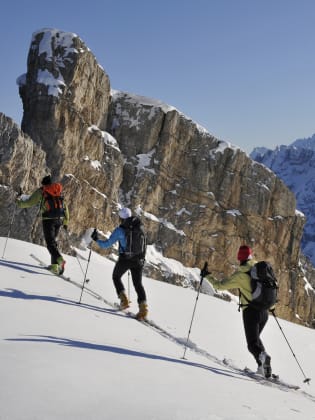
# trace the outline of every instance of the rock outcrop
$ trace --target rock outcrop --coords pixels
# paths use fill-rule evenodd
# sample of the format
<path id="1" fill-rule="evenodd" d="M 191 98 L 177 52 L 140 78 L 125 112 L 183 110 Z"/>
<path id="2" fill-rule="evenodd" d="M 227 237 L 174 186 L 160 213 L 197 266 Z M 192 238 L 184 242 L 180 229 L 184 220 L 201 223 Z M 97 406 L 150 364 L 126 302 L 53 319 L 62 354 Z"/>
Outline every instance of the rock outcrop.
<path id="1" fill-rule="evenodd" d="M 19 78 L 20 93 L 24 108 L 22 131 L 11 123 L 11 130 L 6 130 L 11 151 L 0 155 L 1 193 L 1 214 L 7 213 L 12 206 L 13 193 L 22 185 L 25 192 L 30 192 L 38 185 L 43 174 L 49 170 L 55 177 L 63 180 L 71 215 L 70 232 L 73 242 L 77 241 L 88 228 L 96 226 L 105 233 L 117 226 L 117 210 L 120 203 L 140 212 L 147 230 L 149 243 L 154 244 L 157 251 L 190 267 L 200 267 L 206 259 L 211 271 L 218 277 L 230 274 L 235 269 L 237 248 L 244 243 L 253 246 L 258 259 L 269 259 L 274 266 L 280 282 L 280 300 L 278 315 L 310 326 L 314 316 L 314 291 L 312 287 L 305 289 L 305 267 L 300 266 L 300 243 L 305 219 L 297 210 L 294 196 L 279 178 L 264 166 L 253 161 L 238 148 L 217 139 L 177 110 L 156 100 L 111 90 L 107 74 L 98 64 L 92 53 L 76 35 L 54 30 L 43 30 L 34 34 L 29 52 L 27 74 Z M 3 133 L 10 120 L 3 117 L 0 124 L 1 146 L 2 151 Z M 40 243 L 38 226 L 27 237 Z M 152 264 L 151 272 L 157 278 L 163 277 Z M 5 234 L 4 225 L 9 221 L 7 216 L 0 230 Z M 28 213 L 23 218 L 24 224 L 30 222 Z M 15 237 L 26 238 L 15 230 Z M 12 169 L 15 164 L 19 167 L 16 174 Z M 170 281 L 181 282 L 175 275 Z M 29 161 L 25 157 L 27 153 L 33 157 Z M 19 148 L 21 157 L 15 156 Z M 7 188 L 11 194 L 4 195 Z M 150 271 L 150 260 L 146 268 Z"/>

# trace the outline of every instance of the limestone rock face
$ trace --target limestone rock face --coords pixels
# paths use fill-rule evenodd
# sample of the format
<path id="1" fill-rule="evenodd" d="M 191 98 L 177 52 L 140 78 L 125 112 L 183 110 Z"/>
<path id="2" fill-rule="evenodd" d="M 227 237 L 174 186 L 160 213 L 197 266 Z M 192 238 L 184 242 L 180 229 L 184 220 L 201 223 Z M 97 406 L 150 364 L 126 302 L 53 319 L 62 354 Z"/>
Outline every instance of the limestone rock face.
<path id="1" fill-rule="evenodd" d="M 26 191 L 37 188 L 38 180 L 42 178 L 47 171 L 45 160 L 45 153 L 40 146 L 34 143 L 31 138 L 21 131 L 21 129 L 14 123 L 12 119 L 0 113 L 0 216 L 0 236 L 8 236 L 9 228 L 12 222 L 11 236 L 27 240 L 35 240 L 40 241 L 40 237 L 36 229 L 37 209 L 33 209 L 29 212 L 22 210 L 18 211 L 15 207 L 15 201 L 20 194 Z"/>
<path id="2" fill-rule="evenodd" d="M 32 40 L 28 56 L 28 69 L 27 74 L 19 78 L 20 92 L 23 103 L 24 112 L 22 124 L 23 131 L 31 136 L 34 141 L 43 146 L 47 154 L 47 164 L 57 172 L 66 173 L 81 162 L 85 152 L 95 146 L 95 142 L 88 130 L 91 125 L 102 126 L 107 118 L 107 113 L 110 96 L 110 85 L 108 76 L 97 63 L 95 58 L 77 35 L 54 30 L 43 30 L 33 34 Z"/>
<path id="3" fill-rule="evenodd" d="M 239 246 L 246 243 L 254 248 L 256 259 L 266 259 L 272 263 L 278 276 L 280 285 L 280 299 L 278 315 L 310 326 L 314 316 L 314 291 L 311 279 L 307 284 L 305 278 L 313 279 L 311 266 L 300 262 L 300 245 L 305 219 L 296 209 L 295 197 L 278 177 L 264 166 L 252 160 L 238 148 L 217 139 L 173 107 L 152 99 L 110 90 L 109 78 L 85 45 L 76 35 L 54 30 L 41 30 L 33 35 L 28 60 L 27 73 L 19 79 L 20 92 L 24 108 L 22 131 L 6 118 L 0 119 L 1 146 L 0 167 L 2 199 L 0 210 L 7 220 L 13 201 L 13 191 L 21 185 L 28 194 L 38 186 L 43 175 L 49 171 L 55 178 L 63 181 L 66 199 L 71 215 L 69 230 L 73 243 L 77 243 L 87 228 L 96 227 L 106 233 L 112 230 L 118 224 L 117 211 L 119 205 L 127 205 L 141 214 L 148 234 L 148 240 L 162 256 L 177 260 L 187 267 L 201 267 L 206 260 L 214 276 L 221 277 L 231 274 L 236 268 L 236 257 Z M 153 277 L 178 284 L 193 285 L 183 274 L 167 275 L 149 260 L 145 269 Z M 40 243 L 38 220 L 34 228 L 26 237 Z M 25 216 L 19 215 L 19 224 L 28 224 L 29 212 Z M 15 231 L 15 237 L 26 239 L 21 232 Z"/>
<path id="4" fill-rule="evenodd" d="M 116 189 L 112 186 L 121 184 L 123 159 L 116 140 L 109 134 L 100 129 L 106 125 L 110 94 L 110 85 L 108 76 L 98 64 L 94 56 L 77 35 L 56 30 L 47 29 L 33 33 L 28 59 L 27 73 L 19 78 L 19 89 L 24 109 L 22 129 L 38 144 L 45 150 L 47 166 L 55 179 L 63 180 L 66 195 L 71 214 L 73 233 L 81 233 L 86 227 L 95 226 L 99 220 L 110 217 L 112 202 L 118 199 Z"/>
<path id="5" fill-rule="evenodd" d="M 294 315 L 310 325 L 312 319 L 314 296 L 312 286 L 305 295 L 305 277 L 299 268 L 300 244 L 305 218 L 296 209 L 295 197 L 275 174 L 262 165 L 253 161 L 241 150 L 215 138 L 180 112 L 157 101 L 121 92 L 114 92 L 109 115 L 109 125 L 115 128 L 115 136 L 126 157 L 122 187 L 125 201 L 135 208 L 139 205 L 143 209 L 151 239 L 165 256 L 181 261 L 188 266 L 203 266 L 204 261 L 208 261 L 210 269 L 216 277 L 228 276 L 235 270 L 237 250 L 240 245 L 246 243 L 254 248 L 256 259 L 268 259 L 275 267 L 280 284 L 278 312 L 287 318 L 299 322 Z"/>

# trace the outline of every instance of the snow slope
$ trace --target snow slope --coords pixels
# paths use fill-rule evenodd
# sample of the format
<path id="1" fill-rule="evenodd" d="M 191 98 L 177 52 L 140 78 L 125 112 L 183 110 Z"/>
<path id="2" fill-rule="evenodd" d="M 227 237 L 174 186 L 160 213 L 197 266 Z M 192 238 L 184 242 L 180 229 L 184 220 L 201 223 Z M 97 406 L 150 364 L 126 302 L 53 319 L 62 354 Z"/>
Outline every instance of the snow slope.
<path id="1" fill-rule="evenodd" d="M 273 384 L 262 384 L 221 363 L 225 357 L 235 366 L 255 368 L 254 361 L 246 349 L 241 317 L 235 305 L 200 293 L 198 301 L 196 292 L 146 278 L 144 283 L 148 296 L 150 319 L 159 326 L 160 330 L 145 325 L 115 310 L 109 305 L 85 292 L 79 305 L 81 289 L 51 274 L 37 264 L 30 254 L 34 254 L 49 263 L 48 252 L 44 247 L 9 238 L 4 258 L 0 259 L 0 314 L 1 320 L 0 355 L 1 361 L 0 420 L 54 420 L 58 419 L 77 420 L 210 420 L 315 419 L 315 384 L 303 384 L 304 378 L 275 321 L 270 318 L 262 337 L 272 357 L 273 369 L 285 380 L 300 385 L 301 389 L 297 391 L 282 389 Z M 285 321 L 279 320 L 296 356 L 307 375 L 315 379 L 314 355 L 315 347 L 315 331 Z M 117 302 L 111 278 L 113 262 L 92 252 L 87 276 L 90 280 L 87 287 L 99 293 L 109 302 Z M 66 273 L 81 284 L 87 261 L 81 260 L 81 269 L 76 258 L 68 256 Z M 196 302 L 196 310 L 185 361 L 182 357 L 193 311 Z M 137 309 L 135 293 L 131 284 L 130 291 L 133 312 Z M 0 238 L 0 251 L 4 250 L 5 238 Z M 86 259 L 89 251 L 79 251 Z M 128 288 L 128 276 L 123 280 Z"/>

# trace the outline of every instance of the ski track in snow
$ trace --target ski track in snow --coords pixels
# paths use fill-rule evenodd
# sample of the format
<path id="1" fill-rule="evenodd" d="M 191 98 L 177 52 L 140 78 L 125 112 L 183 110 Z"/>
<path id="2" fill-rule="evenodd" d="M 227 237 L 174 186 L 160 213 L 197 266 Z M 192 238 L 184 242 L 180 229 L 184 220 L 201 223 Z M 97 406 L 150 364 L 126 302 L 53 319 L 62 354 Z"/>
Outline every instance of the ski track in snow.
<path id="1" fill-rule="evenodd" d="M 280 389 L 283 391 L 288 391 L 299 392 L 312 401 L 315 402 L 315 396 L 312 395 L 303 390 L 298 389 L 294 389 L 295 385 L 286 383 L 279 379 L 278 382 L 254 375 L 246 372 L 242 369 L 234 365 L 231 361 L 224 359 L 222 360 L 196 345 L 190 341 L 187 342 L 187 339 L 176 337 L 158 325 L 152 320 L 149 319 L 145 321 L 137 321 L 159 334 L 170 341 L 177 344 L 181 347 L 186 347 L 197 354 L 202 356 L 209 360 L 218 364 L 225 368 L 228 368 L 232 373 L 240 376 L 241 377 L 245 377 L 257 382 L 265 386 L 275 387 Z M 120 311 L 115 303 L 111 302 L 84 284 L 83 291 L 87 293 L 98 301 L 100 301 L 122 313 L 126 317 L 131 318 L 129 317 L 135 318 L 135 313 L 129 310 Z M 83 284 L 76 282 L 70 278 L 63 276 L 55 276 L 61 278 L 65 281 L 69 282 L 78 288 L 82 289 Z M 47 269 L 45 263 L 33 254 L 29 255 L 36 260 L 41 268 Z"/>
<path id="2" fill-rule="evenodd" d="M 145 322 L 133 319 L 137 310 L 135 292 L 130 289 L 131 304 L 127 311 L 117 310 L 117 298 L 111 279 L 114 262 L 93 252 L 92 264 L 88 264 L 89 248 L 80 251 L 80 268 L 74 256 L 67 256 L 66 275 L 59 279 L 47 270 L 48 250 L 39 246 L 9 239 L 7 257 L 0 260 L 2 284 L 1 296 L 2 316 L 10 316 L 10 321 L 2 324 L 1 355 L 9 362 L 3 366 L 2 407 L 0 420 L 30 420 L 66 418 L 70 420 L 84 420 L 89 417 L 98 420 L 118 420 L 127 417 L 131 420 L 263 420 L 267 419 L 292 420 L 315 419 L 314 405 L 315 399 L 314 386 L 300 383 L 300 374 L 275 323 L 269 322 L 263 337 L 273 357 L 275 370 L 285 383 L 278 383 L 244 372 L 244 366 L 255 370 L 255 364 L 245 347 L 241 317 L 236 312 L 237 306 L 200 293 L 194 324 L 187 337 L 187 327 L 192 315 L 192 304 L 196 298 L 195 291 L 156 281 L 144 276 L 144 284 L 149 296 L 150 306 L 149 320 Z M 282 320 L 289 335 L 294 337 L 294 349 L 310 377 L 314 376 L 312 358 L 314 331 Z M 82 287 L 89 267 L 90 282 Z M 300 390 L 290 389 L 289 384 L 299 384 Z M 31 397 L 35 392 L 38 398 L 35 406 Z M 31 252 L 38 258 L 32 261 Z M 52 307 L 56 303 L 67 306 Z M 27 383 L 22 379 L 30 375 Z"/>

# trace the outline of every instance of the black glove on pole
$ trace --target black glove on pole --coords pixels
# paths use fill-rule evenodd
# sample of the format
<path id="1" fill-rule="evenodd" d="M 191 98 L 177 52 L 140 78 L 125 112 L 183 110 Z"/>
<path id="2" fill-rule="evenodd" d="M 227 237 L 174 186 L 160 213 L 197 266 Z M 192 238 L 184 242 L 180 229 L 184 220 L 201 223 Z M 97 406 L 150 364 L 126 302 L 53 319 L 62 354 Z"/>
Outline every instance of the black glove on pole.
<path id="1" fill-rule="evenodd" d="M 96 228 L 95 228 L 91 235 L 91 238 L 95 241 L 99 240 L 98 239 L 98 233 Z"/>
<path id="2" fill-rule="evenodd" d="M 200 275 L 200 281 L 198 289 L 195 303 L 191 321 L 187 338 L 185 346 L 184 353 L 182 359 L 185 359 L 185 356 L 190 335 L 193 321 L 196 308 L 203 280 L 204 276 L 201 274 Z M 204 273 L 207 271 L 208 264 L 206 261 L 203 268 L 200 273 Z M 208 271 L 207 273 L 209 274 Z"/>
<path id="3" fill-rule="evenodd" d="M 200 275 L 202 279 L 201 282 L 205 276 L 206 277 L 209 274 L 211 273 L 209 272 L 207 266 L 208 268 L 208 265 L 206 261 L 204 265 L 204 266 L 200 273 Z"/>

